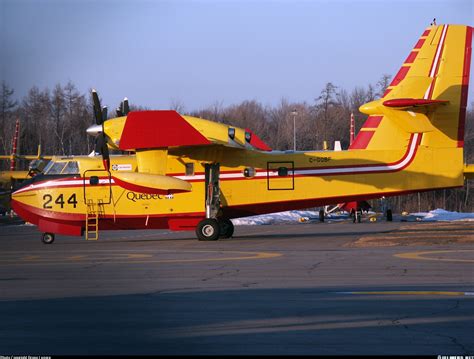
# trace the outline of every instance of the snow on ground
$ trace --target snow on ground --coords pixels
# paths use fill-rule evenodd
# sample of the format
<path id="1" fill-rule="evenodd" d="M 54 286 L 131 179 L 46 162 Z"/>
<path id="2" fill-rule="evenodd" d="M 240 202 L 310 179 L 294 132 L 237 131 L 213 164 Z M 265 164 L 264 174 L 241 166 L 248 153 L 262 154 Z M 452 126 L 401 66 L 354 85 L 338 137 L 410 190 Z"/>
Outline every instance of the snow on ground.
<path id="1" fill-rule="evenodd" d="M 233 225 L 262 225 L 277 224 L 301 222 L 305 222 L 309 220 L 319 220 L 319 211 L 301 210 L 291 210 L 293 211 L 288 211 L 254 216 L 241 218 L 232 219 Z M 326 219 L 337 219 L 348 218 L 348 214 L 346 213 L 344 214 L 330 214 L 326 215 Z"/>
<path id="2" fill-rule="evenodd" d="M 421 221 L 474 221 L 474 213 L 465 213 L 453 212 L 447 211 L 443 209 L 437 209 L 429 212 L 412 213 L 412 215 L 421 218 Z"/>
<path id="3" fill-rule="evenodd" d="M 292 211 L 288 211 L 254 216 L 234 219 L 232 221 L 234 225 L 264 225 L 290 223 L 294 223 L 312 221 L 319 219 L 319 211 L 301 210 L 294 210 Z M 419 221 L 474 221 L 474 213 L 464 213 L 452 212 L 441 209 L 437 209 L 429 212 L 411 213 L 410 217 L 414 217 Z M 329 220 L 343 220 L 348 218 L 349 214 L 345 212 L 341 214 L 329 214 L 325 216 Z"/>

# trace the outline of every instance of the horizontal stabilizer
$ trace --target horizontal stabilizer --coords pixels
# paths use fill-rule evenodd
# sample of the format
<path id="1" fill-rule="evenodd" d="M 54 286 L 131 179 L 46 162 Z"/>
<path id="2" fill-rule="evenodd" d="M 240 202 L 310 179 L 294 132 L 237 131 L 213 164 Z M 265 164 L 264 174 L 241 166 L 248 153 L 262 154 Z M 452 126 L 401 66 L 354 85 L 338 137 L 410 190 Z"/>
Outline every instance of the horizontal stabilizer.
<path id="1" fill-rule="evenodd" d="M 115 172 L 113 176 L 114 181 L 120 186 L 128 190 L 141 193 L 156 194 L 160 194 L 164 195 L 173 193 L 188 192 L 192 190 L 192 185 L 188 182 L 174 177 L 147 173 L 127 172 Z"/>
<path id="2" fill-rule="evenodd" d="M 431 132 L 435 130 L 435 129 L 427 115 L 423 113 L 401 110 L 391 109 L 387 109 L 384 112 L 385 115 L 392 120 L 405 131 L 409 133 L 422 133 Z"/>
<path id="3" fill-rule="evenodd" d="M 417 107 L 430 107 L 448 104 L 450 101 L 440 100 L 419 99 L 407 98 L 398 98 L 396 99 L 391 99 L 383 102 L 383 105 L 388 107 L 395 108 L 400 108 L 407 109 Z"/>

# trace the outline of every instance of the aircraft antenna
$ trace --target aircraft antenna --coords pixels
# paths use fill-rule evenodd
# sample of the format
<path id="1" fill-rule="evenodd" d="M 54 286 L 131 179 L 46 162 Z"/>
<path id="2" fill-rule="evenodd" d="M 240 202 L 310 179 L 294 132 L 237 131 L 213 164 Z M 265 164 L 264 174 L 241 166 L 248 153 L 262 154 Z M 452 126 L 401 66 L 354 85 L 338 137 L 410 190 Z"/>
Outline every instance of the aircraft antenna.
<path id="1" fill-rule="evenodd" d="M 17 146 L 18 143 L 19 129 L 20 122 L 19 124 L 19 119 L 18 117 L 16 121 L 15 132 L 12 143 L 12 151 L 10 167 L 10 171 L 14 171 L 16 167 Z"/>
<path id="2" fill-rule="evenodd" d="M 351 113 L 350 120 L 350 144 L 351 146 L 354 141 L 355 135 L 355 124 L 354 117 L 353 113 Z"/>

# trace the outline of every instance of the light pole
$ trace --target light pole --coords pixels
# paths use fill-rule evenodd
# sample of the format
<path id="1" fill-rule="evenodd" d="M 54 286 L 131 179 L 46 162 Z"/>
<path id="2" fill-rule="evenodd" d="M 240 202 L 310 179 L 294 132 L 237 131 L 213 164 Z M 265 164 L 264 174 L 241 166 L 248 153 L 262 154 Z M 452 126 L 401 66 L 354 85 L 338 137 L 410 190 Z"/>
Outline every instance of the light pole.
<path id="1" fill-rule="evenodd" d="M 297 112 L 295 108 L 291 113 L 293 116 L 293 123 L 294 127 L 293 132 L 293 140 L 294 150 L 296 153 L 296 124 L 295 120 L 298 113 Z"/>

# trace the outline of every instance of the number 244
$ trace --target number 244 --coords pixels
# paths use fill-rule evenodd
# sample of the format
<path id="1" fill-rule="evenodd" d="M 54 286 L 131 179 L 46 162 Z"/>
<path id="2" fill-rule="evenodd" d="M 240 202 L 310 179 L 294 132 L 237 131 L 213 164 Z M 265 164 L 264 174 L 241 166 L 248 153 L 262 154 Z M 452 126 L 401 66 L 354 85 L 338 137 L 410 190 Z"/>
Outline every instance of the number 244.
<path id="1" fill-rule="evenodd" d="M 67 202 L 64 201 L 64 196 L 63 194 L 59 194 L 59 195 L 54 202 L 54 203 L 59 204 L 63 209 L 65 204 L 65 203 L 73 205 L 73 208 L 76 208 L 77 204 L 76 194 L 74 192 L 67 200 Z M 49 204 L 52 202 L 53 198 L 50 194 L 45 194 L 43 197 L 43 208 L 47 209 L 51 209 L 53 205 Z"/>

